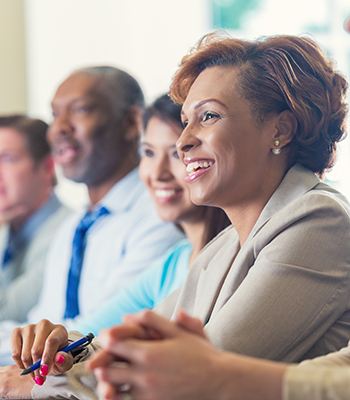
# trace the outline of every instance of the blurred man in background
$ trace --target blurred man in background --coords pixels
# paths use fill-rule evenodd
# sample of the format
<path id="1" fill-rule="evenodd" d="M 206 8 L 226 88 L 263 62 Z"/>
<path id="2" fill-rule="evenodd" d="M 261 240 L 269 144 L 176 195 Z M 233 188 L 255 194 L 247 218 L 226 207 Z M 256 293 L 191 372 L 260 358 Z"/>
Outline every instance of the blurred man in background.
<path id="1" fill-rule="evenodd" d="M 46 138 L 47 124 L 40 120 L 20 115 L 0 117 L 0 267 L 0 320 L 11 319 L 22 322 L 26 320 L 28 311 L 36 304 L 42 287 L 42 278 L 46 255 L 51 240 L 63 218 L 68 215 L 69 209 L 61 204 L 53 191 L 56 179 L 54 169 L 54 163 Z"/>

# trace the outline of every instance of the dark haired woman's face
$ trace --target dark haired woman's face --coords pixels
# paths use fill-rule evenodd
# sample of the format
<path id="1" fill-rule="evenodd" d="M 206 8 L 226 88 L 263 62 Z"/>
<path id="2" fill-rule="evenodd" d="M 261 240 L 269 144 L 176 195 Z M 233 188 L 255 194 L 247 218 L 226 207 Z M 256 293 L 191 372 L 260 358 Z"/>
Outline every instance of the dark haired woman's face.
<path id="1" fill-rule="evenodd" d="M 192 201 L 196 204 L 217 206 L 225 208 L 239 204 L 244 206 L 250 202 L 258 200 L 268 179 L 274 162 L 272 151 L 276 131 L 273 119 L 260 124 L 254 119 L 248 101 L 240 97 L 237 90 L 237 71 L 230 67 L 213 67 L 205 70 L 200 74 L 191 87 L 183 107 L 182 120 L 185 128 L 177 143 L 177 148 L 180 156 L 186 165 L 188 174 L 186 181 L 190 187 Z"/>
<path id="2" fill-rule="evenodd" d="M 189 190 L 185 182 L 186 172 L 185 168 L 178 156 L 175 144 L 180 135 L 182 130 L 180 126 L 162 121 L 156 117 L 152 117 L 149 121 L 142 142 L 142 157 L 139 170 L 141 178 L 150 192 L 159 214 L 163 220 L 180 223 L 195 220 L 201 215 L 200 208 L 196 206 L 191 202 Z"/>

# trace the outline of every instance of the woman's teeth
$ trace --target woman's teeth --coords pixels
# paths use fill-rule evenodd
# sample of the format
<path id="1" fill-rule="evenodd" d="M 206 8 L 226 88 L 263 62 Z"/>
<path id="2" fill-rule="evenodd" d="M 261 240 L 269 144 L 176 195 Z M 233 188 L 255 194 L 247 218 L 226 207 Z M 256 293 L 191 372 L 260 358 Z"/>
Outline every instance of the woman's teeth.
<path id="1" fill-rule="evenodd" d="M 176 194 L 176 191 L 174 190 L 155 190 L 155 196 L 159 198 L 167 198 L 172 196 Z"/>
<path id="2" fill-rule="evenodd" d="M 212 161 L 208 161 L 200 162 L 202 161 L 197 162 L 197 161 L 187 165 L 186 170 L 190 176 L 195 173 L 196 170 L 204 168 L 207 168 L 213 165 L 213 163 Z"/>

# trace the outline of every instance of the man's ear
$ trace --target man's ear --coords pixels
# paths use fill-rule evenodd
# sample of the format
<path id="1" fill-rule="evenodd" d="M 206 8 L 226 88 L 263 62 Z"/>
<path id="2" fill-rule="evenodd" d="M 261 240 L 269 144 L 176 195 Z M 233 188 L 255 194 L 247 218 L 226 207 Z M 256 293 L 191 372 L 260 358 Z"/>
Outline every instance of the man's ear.
<path id="1" fill-rule="evenodd" d="M 49 174 L 53 173 L 55 169 L 55 165 L 54 162 L 53 157 L 51 154 L 47 154 L 40 162 L 40 163 L 43 169 L 44 170 Z"/>
<path id="2" fill-rule="evenodd" d="M 289 110 L 284 110 L 277 116 L 276 123 L 276 133 L 274 136 L 274 140 L 279 140 L 281 148 L 285 146 L 291 142 L 297 130 L 298 126 L 298 122 L 294 114 Z"/>
<path id="3" fill-rule="evenodd" d="M 131 142 L 139 140 L 143 129 L 143 112 L 140 107 L 133 106 L 126 112 L 123 118 L 123 126 L 125 134 L 125 139 Z"/>
<path id="4" fill-rule="evenodd" d="M 40 161 L 39 166 L 41 169 L 42 173 L 46 176 L 47 180 L 52 182 L 53 186 L 57 183 L 56 177 L 54 160 L 52 155 L 50 153 L 46 156 Z"/>

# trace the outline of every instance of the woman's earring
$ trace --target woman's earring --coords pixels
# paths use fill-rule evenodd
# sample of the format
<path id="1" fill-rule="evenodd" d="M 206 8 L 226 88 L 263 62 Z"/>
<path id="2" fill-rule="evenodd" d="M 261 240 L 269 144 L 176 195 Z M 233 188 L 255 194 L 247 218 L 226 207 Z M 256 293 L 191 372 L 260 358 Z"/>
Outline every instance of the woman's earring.
<path id="1" fill-rule="evenodd" d="M 279 148 L 275 148 L 273 149 L 272 150 L 273 154 L 275 155 L 279 155 L 281 153 L 281 149 Z M 277 147 L 280 145 L 280 141 L 279 140 L 275 140 L 274 145 Z"/>

